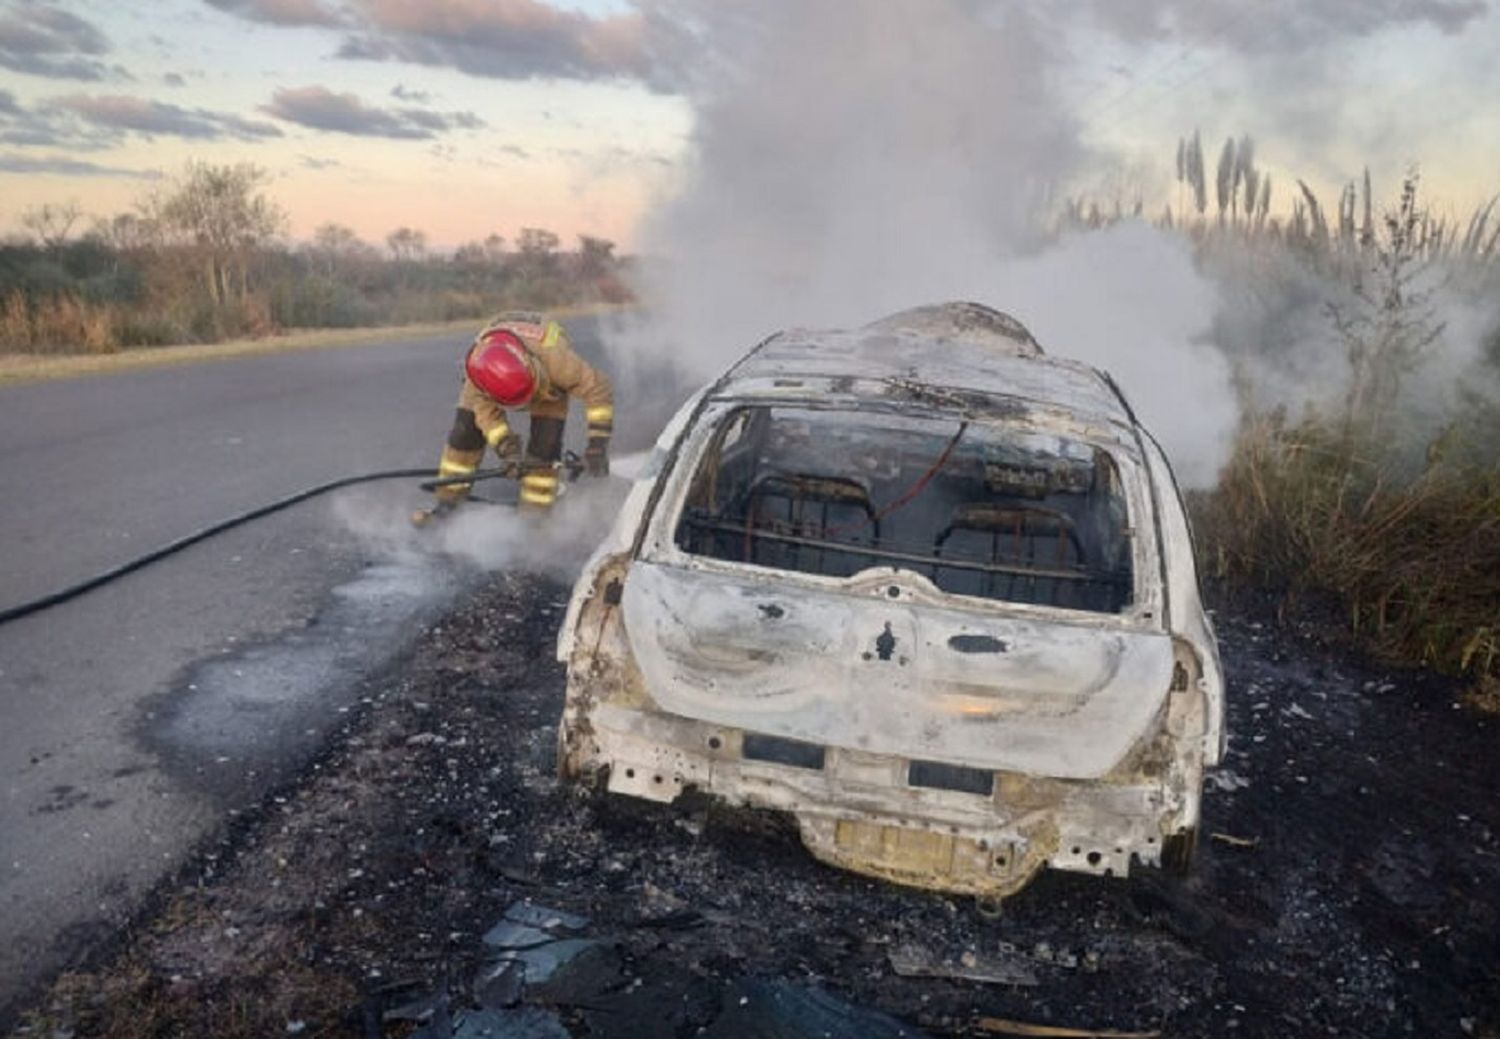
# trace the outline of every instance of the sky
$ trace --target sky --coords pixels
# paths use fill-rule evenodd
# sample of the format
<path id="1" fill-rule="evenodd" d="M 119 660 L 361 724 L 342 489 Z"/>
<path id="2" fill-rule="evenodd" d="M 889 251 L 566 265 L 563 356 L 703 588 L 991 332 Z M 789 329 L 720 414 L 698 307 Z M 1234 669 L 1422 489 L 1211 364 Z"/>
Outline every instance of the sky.
<path id="1" fill-rule="evenodd" d="M 396 226 L 417 227 L 438 248 L 542 226 L 565 237 L 587 233 L 639 248 L 652 215 L 684 188 L 696 165 L 701 117 L 713 104 L 715 66 L 695 50 L 695 27 L 714 7 L 696 0 L 0 0 L 0 234 L 19 231 L 21 214 L 43 204 L 75 203 L 93 217 L 128 211 L 146 193 L 170 184 L 189 161 L 254 163 L 264 169 L 294 238 L 307 239 L 320 224 L 339 223 L 377 244 Z M 1210 163 L 1224 137 L 1250 134 L 1283 208 L 1297 176 L 1328 197 L 1367 164 L 1388 197 L 1406 168 L 1420 163 L 1426 195 L 1461 216 L 1500 190 L 1500 14 L 1484 0 L 1057 0 L 1031 5 L 1046 57 L 1034 74 L 1048 78 L 1089 161 L 1075 165 L 1053 194 L 1086 191 L 1105 198 L 1143 196 L 1153 211 L 1176 199 L 1172 162 L 1178 136 L 1201 130 Z M 903 21 L 882 16 L 892 6 L 921 11 L 911 0 L 844 0 L 840 16 L 902 33 Z M 1021 0 L 943 0 L 942 7 L 991 25 Z M 911 61 L 945 61 L 914 42 Z M 753 21 L 756 5 L 735 7 Z"/>

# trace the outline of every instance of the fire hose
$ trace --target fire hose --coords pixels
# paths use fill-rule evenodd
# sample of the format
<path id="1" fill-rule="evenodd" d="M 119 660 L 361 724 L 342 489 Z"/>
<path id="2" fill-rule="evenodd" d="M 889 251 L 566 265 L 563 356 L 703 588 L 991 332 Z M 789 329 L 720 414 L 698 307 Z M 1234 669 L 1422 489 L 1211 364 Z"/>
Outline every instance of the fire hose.
<path id="1" fill-rule="evenodd" d="M 0 611 L 0 625 L 22 618 L 71 600 L 214 536 L 326 493 L 364 483 L 390 479 L 408 479 L 432 475 L 432 468 L 409 468 L 380 471 L 345 477 L 314 486 L 250 510 L 235 515 L 181 537 L 142 555 L 51 593 Z M 517 479 L 521 471 L 521 463 L 511 462 L 503 466 L 460 476 L 426 480 L 419 485 L 420 489 L 430 492 L 438 488 L 501 478 Z M 576 480 L 583 470 L 583 464 L 576 454 L 568 451 L 558 465 L 570 481 Z"/>

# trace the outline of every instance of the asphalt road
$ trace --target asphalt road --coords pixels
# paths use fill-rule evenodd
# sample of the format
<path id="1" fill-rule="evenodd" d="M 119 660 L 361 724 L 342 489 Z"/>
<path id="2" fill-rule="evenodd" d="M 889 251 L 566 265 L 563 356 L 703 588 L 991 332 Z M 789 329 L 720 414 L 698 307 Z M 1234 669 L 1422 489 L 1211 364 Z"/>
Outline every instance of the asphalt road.
<path id="1" fill-rule="evenodd" d="M 411 483 L 395 482 L 341 492 L 237 529 L 74 601 L 0 627 L 0 1012 L 36 981 L 83 954 L 131 914 L 145 893 L 237 810 L 304 765 L 359 692 L 359 678 L 388 662 L 463 585 L 474 568 L 414 548 L 403 517 L 424 498 Z M 39 596 L 237 512 L 348 473 L 433 464 L 452 416 L 462 338 L 398 338 L 368 346 L 288 353 L 0 388 L 0 608 Z M 569 327 L 585 356 L 600 352 L 597 326 L 585 320 Z"/>

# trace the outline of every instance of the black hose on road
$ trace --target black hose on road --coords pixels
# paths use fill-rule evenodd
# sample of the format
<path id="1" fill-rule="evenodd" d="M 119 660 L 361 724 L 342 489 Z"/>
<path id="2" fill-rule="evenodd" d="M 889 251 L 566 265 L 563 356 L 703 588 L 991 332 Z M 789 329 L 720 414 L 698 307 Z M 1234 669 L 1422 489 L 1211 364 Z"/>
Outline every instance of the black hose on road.
<path id="1" fill-rule="evenodd" d="M 260 507 L 236 515 L 175 540 L 148 553 L 45 596 L 0 611 L 0 625 L 22 618 L 70 600 L 211 537 L 319 495 L 361 483 L 390 479 L 416 478 L 430 475 L 433 469 L 427 468 L 387 470 L 342 478 L 312 487 Z M 420 485 L 423 490 L 496 478 L 515 478 L 517 467 L 512 464 L 502 468 L 478 471 L 469 475 L 430 480 Z"/>

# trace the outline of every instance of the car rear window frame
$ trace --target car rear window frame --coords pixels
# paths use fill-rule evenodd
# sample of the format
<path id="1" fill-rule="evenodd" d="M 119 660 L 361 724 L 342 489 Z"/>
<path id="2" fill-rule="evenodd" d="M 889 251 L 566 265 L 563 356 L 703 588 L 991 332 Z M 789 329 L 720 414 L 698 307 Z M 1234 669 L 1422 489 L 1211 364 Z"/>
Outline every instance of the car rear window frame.
<path id="1" fill-rule="evenodd" d="M 1007 408 L 1000 418 L 967 416 L 971 423 L 1041 434 L 1068 437 L 1108 452 L 1116 467 L 1124 492 L 1132 557 L 1133 601 L 1118 613 L 1015 601 L 944 591 L 915 570 L 876 568 L 847 578 L 736 561 L 686 551 L 676 543 L 676 534 L 697 470 L 723 424 L 739 409 L 750 407 L 878 413 L 927 418 L 956 423 L 966 418 L 945 409 L 860 399 L 832 399 L 807 391 L 789 396 L 720 394 L 707 401 L 687 432 L 669 473 L 663 474 L 664 488 L 647 522 L 638 557 L 648 562 L 745 577 L 753 574 L 766 581 L 818 588 L 845 588 L 871 574 L 903 580 L 946 603 L 961 604 L 964 609 L 1002 614 L 1067 619 L 1100 625 L 1161 630 L 1164 592 L 1149 470 L 1136 456 L 1135 431 L 1113 427 L 1104 430 L 1053 408 L 1024 417 Z"/>

